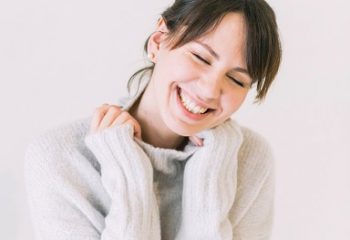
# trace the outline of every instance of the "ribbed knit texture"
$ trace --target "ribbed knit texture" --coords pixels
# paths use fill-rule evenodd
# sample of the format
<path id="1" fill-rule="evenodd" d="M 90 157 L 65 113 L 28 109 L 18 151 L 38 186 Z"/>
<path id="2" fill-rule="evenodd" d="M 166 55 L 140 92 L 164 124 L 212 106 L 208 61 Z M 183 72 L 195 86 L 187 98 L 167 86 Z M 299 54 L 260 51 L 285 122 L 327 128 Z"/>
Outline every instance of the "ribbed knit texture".
<path id="1" fill-rule="evenodd" d="M 198 147 L 189 141 L 183 150 L 158 148 L 133 137 L 133 128 L 129 125 L 117 125 L 89 136 L 88 132 L 92 117 L 90 116 L 47 130 L 34 138 L 28 146 L 25 155 L 25 174 L 27 194 L 35 236 L 37 240 L 158 240 L 265 240 L 270 238 L 273 222 L 274 206 L 274 161 L 271 149 L 264 137 L 230 119 L 217 127 L 200 132 L 198 136 L 204 139 L 204 147 Z M 137 95 L 131 98 L 124 98 L 120 103 L 125 110 L 129 109 L 145 89 L 145 84 Z"/>

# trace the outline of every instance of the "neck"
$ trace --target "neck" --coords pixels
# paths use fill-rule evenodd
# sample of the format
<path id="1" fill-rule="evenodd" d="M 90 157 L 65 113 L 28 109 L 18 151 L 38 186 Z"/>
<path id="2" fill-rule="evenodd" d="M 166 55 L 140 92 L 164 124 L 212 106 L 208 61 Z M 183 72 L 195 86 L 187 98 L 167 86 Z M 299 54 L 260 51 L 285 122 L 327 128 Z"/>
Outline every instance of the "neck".
<path id="1" fill-rule="evenodd" d="M 154 106 L 146 103 L 154 103 L 155 101 L 150 93 L 150 83 L 148 85 L 143 93 L 135 102 L 130 109 L 129 113 L 137 120 L 141 127 L 142 139 L 143 141 L 156 147 L 163 148 L 182 150 L 187 143 L 188 139 L 187 137 L 181 136 L 171 131 L 161 119 L 161 116 L 156 111 Z"/>

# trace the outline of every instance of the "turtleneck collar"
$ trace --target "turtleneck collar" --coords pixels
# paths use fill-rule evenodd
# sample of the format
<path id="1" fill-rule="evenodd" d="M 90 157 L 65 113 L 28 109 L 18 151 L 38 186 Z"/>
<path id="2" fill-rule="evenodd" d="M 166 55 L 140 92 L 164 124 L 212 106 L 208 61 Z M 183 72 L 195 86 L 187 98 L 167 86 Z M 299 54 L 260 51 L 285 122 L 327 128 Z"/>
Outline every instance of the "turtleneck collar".
<path id="1" fill-rule="evenodd" d="M 155 168 L 164 172 L 173 172 L 173 167 L 175 167 L 172 163 L 175 161 L 183 161 L 188 159 L 199 147 L 194 144 L 190 141 L 187 141 L 186 146 L 181 150 L 165 148 L 156 147 L 137 138 L 134 138 L 140 147 L 147 153 L 151 160 Z M 149 82 L 148 78 L 147 81 L 141 81 L 139 88 L 136 94 L 132 96 L 123 97 L 119 99 L 119 105 L 122 106 L 122 109 L 127 111 L 130 110 L 133 105 L 139 98 L 145 90 Z"/>

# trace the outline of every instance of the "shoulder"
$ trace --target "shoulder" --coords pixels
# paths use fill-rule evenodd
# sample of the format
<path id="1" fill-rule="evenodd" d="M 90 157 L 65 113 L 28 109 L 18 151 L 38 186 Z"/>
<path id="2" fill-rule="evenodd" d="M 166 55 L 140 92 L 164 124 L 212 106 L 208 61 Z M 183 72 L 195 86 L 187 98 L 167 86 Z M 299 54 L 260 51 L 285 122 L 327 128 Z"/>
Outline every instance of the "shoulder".
<path id="1" fill-rule="evenodd" d="M 66 123 L 63 123 L 54 127 L 43 131 L 32 138 L 27 145 L 25 151 L 25 172 L 26 176 L 43 174 L 47 176 L 54 177 L 66 171 L 70 171 L 74 167 L 81 165 L 91 165 L 95 168 L 98 168 L 97 163 L 93 156 L 93 154 L 89 152 L 84 143 L 84 139 L 88 132 L 92 115 Z"/>
<path id="2" fill-rule="evenodd" d="M 259 154 L 272 154 L 272 147 L 267 138 L 257 131 L 242 125 L 240 125 L 240 129 L 243 137 L 243 140 L 242 145 L 240 151 L 243 152 L 248 152 L 252 153 L 255 152 L 259 152 Z"/>
<path id="3" fill-rule="evenodd" d="M 46 150 L 51 149 L 57 149 L 71 147 L 79 143 L 81 140 L 88 132 L 89 126 L 91 120 L 91 116 L 89 116 L 84 118 L 78 119 L 55 126 L 49 129 L 44 130 L 33 137 L 28 144 L 28 148 L 39 147 L 39 146 Z"/>
<path id="4" fill-rule="evenodd" d="M 89 126 L 90 126 L 91 116 L 89 116 L 84 118 L 78 119 L 71 122 L 61 124 L 56 126 L 49 129 L 44 130 L 32 138 L 29 142 L 26 148 L 26 154 L 32 153 L 34 151 L 39 154 L 50 153 L 55 153 L 69 152 L 83 142 L 82 141 L 88 132 Z"/>
<path id="5" fill-rule="evenodd" d="M 50 219 L 56 221 L 58 216 L 69 215 L 70 220 L 91 225 L 91 222 L 87 222 L 86 215 L 93 222 L 98 229 L 103 229 L 103 222 L 101 216 L 105 216 L 108 210 L 109 202 L 106 191 L 102 188 L 100 165 L 93 154 L 84 143 L 85 137 L 88 133 L 92 116 L 61 124 L 55 127 L 45 130 L 32 138 L 26 148 L 23 172 L 25 188 L 28 201 L 33 213 L 34 221 L 38 221 Z"/>
<path id="6" fill-rule="evenodd" d="M 240 125 L 240 129 L 242 134 L 242 143 L 239 150 L 238 155 L 238 164 L 241 171 L 240 172 L 241 174 L 252 175 L 265 175 L 273 171 L 274 165 L 274 156 L 272 147 L 267 138 L 255 130 L 242 125 Z"/>
<path id="7" fill-rule="evenodd" d="M 236 194 L 234 204 L 231 210 L 230 217 L 234 231 L 235 236 L 239 236 L 249 238 L 254 238 L 258 235 L 270 231 L 271 222 L 273 217 L 274 190 L 275 186 L 274 167 L 274 158 L 272 148 L 266 137 L 256 131 L 244 126 L 240 126 L 240 130 L 242 135 L 242 143 L 238 152 L 237 173 L 237 183 Z M 256 229 L 259 233 L 252 231 L 247 231 L 247 229 Z"/>

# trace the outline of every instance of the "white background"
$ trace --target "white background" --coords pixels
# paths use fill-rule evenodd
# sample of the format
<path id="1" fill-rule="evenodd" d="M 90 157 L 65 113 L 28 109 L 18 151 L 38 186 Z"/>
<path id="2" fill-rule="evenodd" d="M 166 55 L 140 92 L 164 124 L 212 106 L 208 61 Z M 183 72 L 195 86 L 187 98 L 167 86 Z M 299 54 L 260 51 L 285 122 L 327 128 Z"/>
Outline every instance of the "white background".
<path id="1" fill-rule="evenodd" d="M 144 64 L 143 43 L 154 29 L 158 16 L 172 1 L 156 0 L 140 1 L 118 1 L 64 0 L 58 1 L 36 0 L 28 1 L 20 0 L 0 1 L 0 108 L 1 112 L 0 139 L 0 239 L 31 240 L 33 236 L 24 190 L 23 175 L 24 150 L 30 139 L 46 129 L 89 115 L 96 106 L 106 102 L 112 103 L 120 96 L 126 94 L 126 83 L 131 74 Z M 269 1 L 277 14 L 284 51 L 282 66 L 266 100 L 262 105 L 253 105 L 253 91 L 246 102 L 234 116 L 243 124 L 252 128 L 264 135 L 270 142 L 274 150 L 276 159 L 276 210 L 273 240 L 345 240 L 350 238 L 350 178 L 348 174 L 350 165 L 350 126 L 350 93 L 350 69 L 349 65 L 350 49 L 350 18 L 348 1 L 336 0 L 280 1 Z"/>

